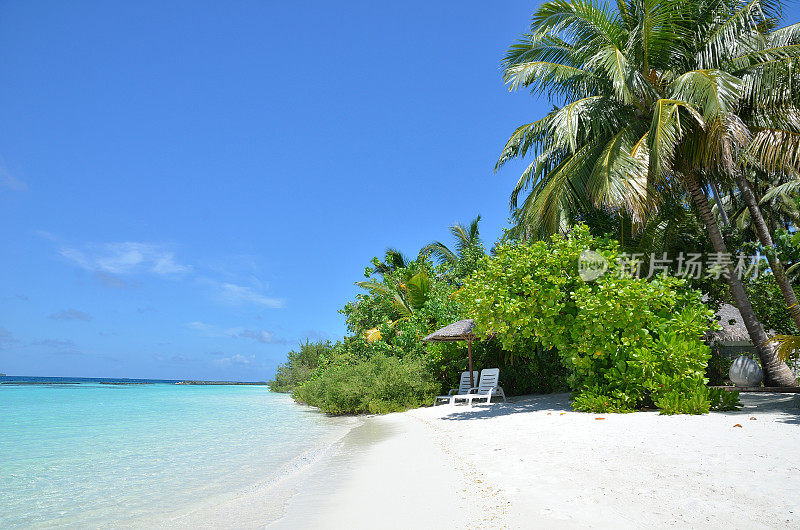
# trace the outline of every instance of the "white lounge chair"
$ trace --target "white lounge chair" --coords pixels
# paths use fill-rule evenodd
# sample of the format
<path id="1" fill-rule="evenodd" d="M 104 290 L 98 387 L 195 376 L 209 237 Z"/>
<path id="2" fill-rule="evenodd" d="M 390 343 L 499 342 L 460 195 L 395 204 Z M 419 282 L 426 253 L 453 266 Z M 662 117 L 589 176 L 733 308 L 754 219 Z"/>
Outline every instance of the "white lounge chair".
<path id="1" fill-rule="evenodd" d="M 470 389 L 469 393 L 464 395 L 459 395 L 453 396 L 453 403 L 463 400 L 471 406 L 474 400 L 485 399 L 487 404 L 491 403 L 492 397 L 501 396 L 505 404 L 506 400 L 502 387 L 498 385 L 500 372 L 499 368 L 483 369 L 480 375 L 480 381 L 478 387 Z"/>
<path id="2" fill-rule="evenodd" d="M 435 398 L 434 406 L 442 402 L 446 402 L 452 405 L 454 396 L 459 395 L 467 395 L 472 387 L 470 379 L 470 371 L 465 371 L 461 373 L 459 387 L 455 389 L 451 389 L 447 395 L 440 395 Z M 473 370 L 473 380 L 478 380 L 478 373 Z"/>

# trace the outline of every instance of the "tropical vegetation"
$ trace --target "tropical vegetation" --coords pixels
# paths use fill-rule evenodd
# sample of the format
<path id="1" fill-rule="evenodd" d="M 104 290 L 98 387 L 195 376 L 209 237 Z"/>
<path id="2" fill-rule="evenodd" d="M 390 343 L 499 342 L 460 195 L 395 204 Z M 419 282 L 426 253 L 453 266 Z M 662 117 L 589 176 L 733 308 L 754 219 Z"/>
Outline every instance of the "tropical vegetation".
<path id="1" fill-rule="evenodd" d="M 545 115 L 514 130 L 499 155 L 496 171 L 517 158 L 529 162 L 510 192 L 511 226 L 488 248 L 480 234 L 481 217 L 450 227 L 453 243 L 431 241 L 412 258 L 393 248 L 367 266 L 356 297 L 341 308 L 348 334 L 336 343 L 305 344 L 278 370 L 273 389 L 293 392 L 295 399 L 335 414 L 394 411 L 431 403 L 432 396 L 451 387 L 466 366 L 463 343 L 426 344 L 420 339 L 434 330 L 459 319 L 473 317 L 480 337 L 473 350 L 476 367 L 500 366 L 503 386 L 510 395 L 571 389 L 576 410 L 625 412 L 656 407 L 663 413 L 697 413 L 736 407 L 737 395 L 707 387 L 724 382 L 726 360 L 713 355 L 703 338 L 714 325 L 713 311 L 721 301 L 737 306 L 765 372 L 766 385 L 797 386 L 797 379 L 785 362 L 797 359 L 800 348 L 800 310 L 795 289 L 800 270 L 800 80 L 800 24 L 781 25 L 781 4 L 773 0 L 550 0 L 534 11 L 528 31 L 509 47 L 501 66 L 510 91 L 525 89 L 553 105 Z M 659 274 L 629 275 L 620 263 L 627 255 L 676 257 L 686 255 L 729 256 L 717 275 L 678 276 L 674 261 Z M 590 249 L 608 265 L 604 275 L 588 279 L 580 275 L 581 255 Z M 741 276 L 735 257 L 754 255 L 757 275 Z M 771 342 L 766 330 L 780 334 Z"/>
<path id="2" fill-rule="evenodd" d="M 736 0 L 646 0 L 618 1 L 615 6 L 591 0 L 557 0 L 544 3 L 534 14 L 529 32 L 510 48 L 502 64 L 510 90 L 525 88 L 552 101 L 554 109 L 539 120 L 520 126 L 510 137 L 497 164 L 498 168 L 513 158 L 533 158 L 510 195 L 518 233 L 525 238 L 537 238 L 567 230 L 573 222 L 601 210 L 626 218 L 639 229 L 666 202 L 684 199 L 702 222 L 715 253 L 730 253 L 712 206 L 722 215 L 726 207 L 717 190 L 736 188 L 794 322 L 800 327 L 800 308 L 775 247 L 771 231 L 751 182 L 781 175 L 794 179 L 800 167 L 800 121 L 797 65 L 800 57 L 800 24 L 777 29 L 780 4 L 766 0 L 743 2 Z M 727 271 L 728 294 L 738 306 L 771 384 L 796 386 L 796 378 L 778 356 L 754 310 L 744 287 L 730 264 Z M 795 184 L 793 180 L 781 189 L 784 194 Z M 716 195 L 715 206 L 708 198 Z"/>

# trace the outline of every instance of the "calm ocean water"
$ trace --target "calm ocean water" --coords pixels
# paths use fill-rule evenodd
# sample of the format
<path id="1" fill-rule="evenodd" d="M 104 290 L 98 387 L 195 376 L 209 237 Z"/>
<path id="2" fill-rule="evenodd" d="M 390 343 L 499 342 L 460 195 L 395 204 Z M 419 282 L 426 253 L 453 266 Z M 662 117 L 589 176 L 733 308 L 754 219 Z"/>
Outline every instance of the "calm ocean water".
<path id="1" fill-rule="evenodd" d="M 0 385 L 0 528 L 61 525 L 79 527 L 151 521 L 221 499 L 254 485 L 269 483 L 285 473 L 302 471 L 302 466 L 351 427 L 353 419 L 332 418 L 293 403 L 288 396 L 269 392 L 265 386 L 186 386 L 165 382 L 141 385 L 106 385 L 97 380 L 60 380 L 67 384 Z M 1 384 L 20 378 L 0 377 Z"/>

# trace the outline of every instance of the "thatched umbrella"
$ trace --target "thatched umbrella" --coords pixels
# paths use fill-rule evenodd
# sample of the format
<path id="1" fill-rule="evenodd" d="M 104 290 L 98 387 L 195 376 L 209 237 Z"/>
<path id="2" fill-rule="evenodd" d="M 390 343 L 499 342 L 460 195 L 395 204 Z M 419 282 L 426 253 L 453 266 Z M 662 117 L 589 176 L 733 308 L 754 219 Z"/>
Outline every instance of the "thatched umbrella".
<path id="1" fill-rule="evenodd" d="M 470 376 L 470 382 L 471 388 L 475 386 L 474 382 L 471 345 L 473 340 L 479 340 L 472 332 L 476 322 L 472 319 L 465 319 L 453 323 L 435 331 L 421 340 L 427 342 L 449 342 L 462 341 L 466 340 L 468 343 L 468 368 Z"/>

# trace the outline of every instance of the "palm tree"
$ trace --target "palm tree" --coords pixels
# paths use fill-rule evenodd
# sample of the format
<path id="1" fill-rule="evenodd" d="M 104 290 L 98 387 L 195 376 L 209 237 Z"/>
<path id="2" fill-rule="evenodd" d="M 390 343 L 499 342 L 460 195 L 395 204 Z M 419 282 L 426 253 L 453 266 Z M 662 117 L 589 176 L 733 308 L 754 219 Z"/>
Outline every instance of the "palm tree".
<path id="1" fill-rule="evenodd" d="M 368 291 L 374 295 L 388 297 L 395 314 L 388 324 L 391 328 L 399 322 L 410 319 L 414 313 L 423 307 L 432 294 L 432 284 L 424 266 L 417 271 L 409 266 L 393 271 L 397 277 L 388 277 L 384 274 L 384 282 L 374 280 L 354 282 L 356 285 Z M 368 342 L 373 342 L 382 338 L 380 331 L 377 327 L 365 330 L 365 337 Z"/>
<path id="2" fill-rule="evenodd" d="M 403 269 L 407 267 L 409 263 L 408 259 L 399 249 L 388 247 L 385 252 L 383 262 L 377 258 L 373 258 L 374 272 L 383 275 L 393 272 L 399 269 Z"/>
<path id="3" fill-rule="evenodd" d="M 528 87 L 535 95 L 546 95 L 555 106 L 543 119 L 519 127 L 510 137 L 496 165 L 531 154 L 534 159 L 522 174 L 510 197 L 515 217 L 528 235 L 539 236 L 565 229 L 572 220 L 595 207 L 625 212 L 635 224 L 643 225 L 666 195 L 687 191 L 717 253 L 728 252 L 705 190 L 712 173 L 724 174 L 740 183 L 740 160 L 762 165 L 796 162 L 771 155 L 773 147 L 766 139 L 800 127 L 783 108 L 795 106 L 798 47 L 790 42 L 799 31 L 793 27 L 771 32 L 780 36 L 766 40 L 766 29 L 774 27 L 776 6 L 767 0 L 753 0 L 745 4 L 735 0 L 619 0 L 615 8 L 595 0 L 556 0 L 543 4 L 533 15 L 530 32 L 510 48 L 502 64 L 511 90 Z M 796 378 L 778 357 L 756 317 L 741 282 L 730 265 L 727 272 L 729 288 L 763 363 L 769 384 L 797 385 Z M 794 137 L 783 134 L 777 142 L 794 142 Z M 521 192 L 530 190 L 522 205 L 517 204 Z M 761 130 L 750 140 L 756 124 Z"/>
<path id="4" fill-rule="evenodd" d="M 797 328 L 800 329 L 800 305 L 785 269 L 779 258 L 769 229 L 760 209 L 759 204 L 749 184 L 741 172 L 737 172 L 736 180 L 745 201 L 760 242 L 765 251 L 766 256 L 775 279 L 781 290 L 787 308 Z"/>
<path id="5" fill-rule="evenodd" d="M 478 250 L 482 253 L 483 247 L 479 232 L 479 223 L 481 219 L 479 215 L 471 221 L 467 227 L 459 223 L 454 224 L 450 227 L 450 231 L 455 240 L 455 251 L 451 250 L 448 246 L 441 242 L 436 241 L 427 245 L 420 250 L 419 257 L 433 257 L 441 263 L 446 263 L 455 265 L 459 258 L 463 258 L 468 250 Z"/>

